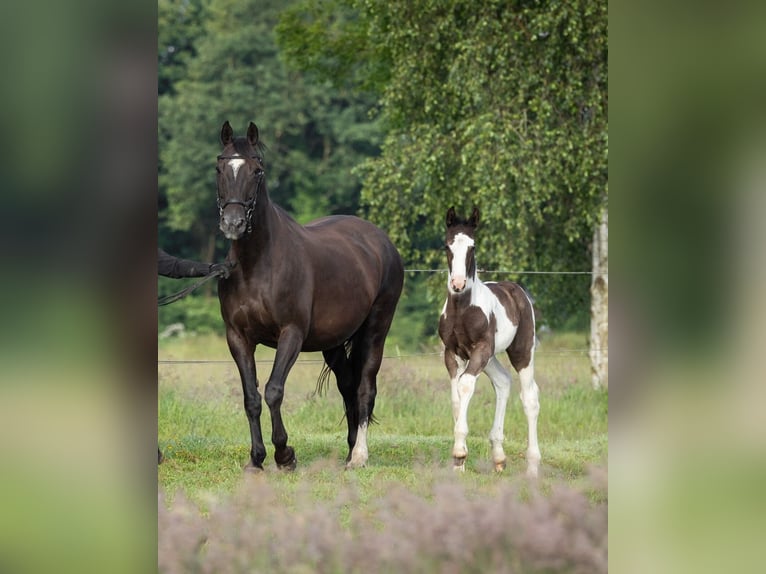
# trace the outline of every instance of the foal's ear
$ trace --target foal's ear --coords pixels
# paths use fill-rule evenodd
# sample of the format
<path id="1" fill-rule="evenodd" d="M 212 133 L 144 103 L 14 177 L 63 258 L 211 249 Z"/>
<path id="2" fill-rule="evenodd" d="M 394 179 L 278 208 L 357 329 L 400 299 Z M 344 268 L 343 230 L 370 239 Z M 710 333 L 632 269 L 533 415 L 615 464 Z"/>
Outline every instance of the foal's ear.
<path id="1" fill-rule="evenodd" d="M 255 123 L 250 122 L 248 127 L 247 134 L 247 138 L 250 144 L 254 147 L 256 147 L 259 138 L 259 134 L 258 129 Z"/>
<path id="2" fill-rule="evenodd" d="M 446 226 L 448 227 L 452 226 L 456 218 L 456 215 L 454 207 L 450 207 L 447 212 L 446 217 Z"/>
<path id="3" fill-rule="evenodd" d="M 220 136 L 221 142 L 224 146 L 229 145 L 232 141 L 233 135 L 233 131 L 227 119 L 222 127 Z"/>
<path id="4" fill-rule="evenodd" d="M 471 215 L 469 219 L 468 224 L 472 227 L 476 228 L 478 226 L 479 220 L 479 211 L 477 207 L 474 207 Z"/>

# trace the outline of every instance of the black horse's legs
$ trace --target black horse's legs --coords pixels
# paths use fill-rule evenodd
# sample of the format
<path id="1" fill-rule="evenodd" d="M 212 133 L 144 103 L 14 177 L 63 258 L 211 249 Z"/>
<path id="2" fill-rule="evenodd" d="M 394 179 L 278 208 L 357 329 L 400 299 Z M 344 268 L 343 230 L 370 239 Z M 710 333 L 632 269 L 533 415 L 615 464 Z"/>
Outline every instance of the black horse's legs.
<path id="1" fill-rule="evenodd" d="M 303 337 L 300 331 L 294 327 L 287 327 L 282 332 L 278 341 L 277 350 L 272 371 L 265 388 L 264 398 L 270 410 L 272 423 L 272 441 L 275 447 L 275 460 L 279 468 L 291 470 L 295 468 L 297 462 L 293 448 L 287 445 L 288 436 L 282 420 L 281 411 L 281 406 L 284 394 L 284 387 L 287 375 L 298 356 L 303 342 Z"/>
<path id="2" fill-rule="evenodd" d="M 397 299 L 395 297 L 391 303 L 377 302 L 360 331 L 355 335 L 352 350 L 352 358 L 355 374 L 358 378 L 357 402 L 358 406 L 358 428 L 357 439 L 353 448 L 350 459 L 347 464 L 347 468 L 356 468 L 365 466 L 368 460 L 367 433 L 368 424 L 372 419 L 377 391 L 376 379 L 383 357 L 385 339 L 391 324 Z"/>
<path id="3" fill-rule="evenodd" d="M 322 352 L 327 364 L 334 374 L 336 378 L 338 388 L 343 398 L 348 427 L 348 434 L 347 439 L 349 450 L 346 460 L 347 464 L 350 461 L 352 450 L 356 442 L 359 420 L 358 421 L 359 414 L 357 402 L 357 389 L 354 383 L 353 373 L 350 362 L 346 354 L 345 346 L 341 346 Z"/>
<path id="4" fill-rule="evenodd" d="M 244 407 L 249 423 L 251 438 L 251 445 L 250 462 L 246 465 L 245 470 L 251 470 L 262 469 L 266 454 L 261 431 L 260 418 L 262 407 L 261 396 L 258 390 L 258 383 L 254 356 L 255 346 L 250 344 L 232 330 L 227 329 L 227 340 L 231 354 L 238 368 L 242 384 L 244 401 Z"/>

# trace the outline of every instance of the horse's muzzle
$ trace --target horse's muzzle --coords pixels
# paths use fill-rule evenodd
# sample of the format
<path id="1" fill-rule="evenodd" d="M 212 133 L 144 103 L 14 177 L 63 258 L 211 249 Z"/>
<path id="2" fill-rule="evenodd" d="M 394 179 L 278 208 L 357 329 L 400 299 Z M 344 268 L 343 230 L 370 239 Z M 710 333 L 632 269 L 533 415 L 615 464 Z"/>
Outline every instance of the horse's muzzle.
<path id="1" fill-rule="evenodd" d="M 234 240 L 240 239 L 245 233 L 247 229 L 247 221 L 244 214 L 235 213 L 230 213 L 222 214 L 219 223 L 219 228 L 227 239 Z"/>
<path id="2" fill-rule="evenodd" d="M 462 276 L 455 276 L 450 278 L 450 287 L 453 292 L 458 293 L 462 292 L 465 288 L 466 284 L 466 278 Z"/>

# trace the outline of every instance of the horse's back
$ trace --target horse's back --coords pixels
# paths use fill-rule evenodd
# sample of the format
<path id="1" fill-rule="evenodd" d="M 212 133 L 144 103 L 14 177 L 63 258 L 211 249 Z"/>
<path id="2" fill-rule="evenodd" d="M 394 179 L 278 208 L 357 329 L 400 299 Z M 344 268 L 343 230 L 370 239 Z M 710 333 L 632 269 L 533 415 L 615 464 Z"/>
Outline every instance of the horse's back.
<path id="1" fill-rule="evenodd" d="M 327 249 L 330 245 L 341 246 L 345 252 L 352 253 L 362 258 L 366 264 L 377 261 L 387 276 L 393 273 L 394 277 L 390 278 L 396 282 L 398 276 L 403 283 L 403 262 L 398 251 L 384 231 L 369 221 L 350 215 L 331 215 L 315 220 L 305 225 L 304 229 L 311 243 L 321 249 Z"/>

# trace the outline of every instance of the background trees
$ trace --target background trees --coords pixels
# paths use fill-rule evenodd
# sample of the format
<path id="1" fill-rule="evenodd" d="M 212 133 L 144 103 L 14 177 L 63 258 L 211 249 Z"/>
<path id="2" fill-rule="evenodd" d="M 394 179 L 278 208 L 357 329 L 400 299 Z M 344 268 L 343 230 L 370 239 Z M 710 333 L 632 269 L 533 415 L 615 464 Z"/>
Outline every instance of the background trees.
<path id="1" fill-rule="evenodd" d="M 590 0 L 571 2 L 500 2 L 495 0 L 463 1 L 350 0 L 324 4 L 308 0 L 289 8 L 277 32 L 290 62 L 340 85 L 350 84 L 378 92 L 385 137 L 380 155 L 366 160 L 357 170 L 363 177 L 362 204 L 370 218 L 384 223 L 408 262 L 429 267 L 442 267 L 443 214 L 451 204 L 466 212 L 477 204 L 484 214 L 478 258 L 484 269 L 566 271 L 591 269 L 590 251 L 594 225 L 607 205 L 607 3 Z M 543 276 L 511 274 L 533 291 L 548 321 L 555 325 L 587 323 L 588 276 Z M 354 14 L 339 21 L 337 14 L 344 10 Z"/>
<path id="2" fill-rule="evenodd" d="M 268 185 L 273 198 L 302 221 L 330 213 L 356 213 L 361 184 L 350 169 L 365 157 L 378 152 L 380 137 L 376 124 L 366 116 L 373 100 L 331 88 L 327 82 L 305 82 L 301 72 L 287 69 L 280 59 L 273 32 L 285 2 L 254 0 L 160 0 L 160 8 L 160 186 L 161 242 L 169 243 L 168 250 L 190 250 L 189 256 L 211 259 L 223 257 L 226 248 L 221 237 L 216 241 L 217 217 L 212 160 L 216 152 L 221 124 L 226 120 L 242 132 L 250 120 L 255 121 L 268 148 L 266 155 Z"/>
<path id="3" fill-rule="evenodd" d="M 275 199 L 302 220 L 329 213 L 359 212 L 387 230 L 410 267 L 443 268 L 443 216 L 450 205 L 466 212 L 476 204 L 482 211 L 479 264 L 487 270 L 589 271 L 592 265 L 591 240 L 608 198 L 607 5 L 593 0 L 566 2 L 504 2 L 493 0 L 364 0 L 293 1 L 211 0 L 196 10 L 197 24 L 183 23 L 193 40 L 184 50 L 188 57 L 173 56 L 166 64 L 170 87 L 160 98 L 161 184 L 161 236 L 172 242 L 179 230 L 201 256 L 223 256 L 223 241 L 206 243 L 216 230 L 211 157 L 221 123 L 227 118 L 236 126 L 255 120 L 267 145 L 268 185 Z M 555 327 L 588 325 L 589 275 L 491 275 L 486 279 L 517 279 L 531 290 L 546 322 Z M 431 280 L 440 298 L 443 277 L 434 275 Z M 409 275 L 408 285 L 416 286 L 424 277 Z M 170 32 L 161 38 L 189 37 Z M 178 0 L 161 0 L 162 4 L 179 5 Z M 166 21 L 180 26 L 178 17 Z M 419 308 L 435 304 L 424 300 Z"/>

